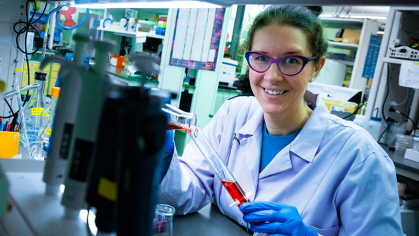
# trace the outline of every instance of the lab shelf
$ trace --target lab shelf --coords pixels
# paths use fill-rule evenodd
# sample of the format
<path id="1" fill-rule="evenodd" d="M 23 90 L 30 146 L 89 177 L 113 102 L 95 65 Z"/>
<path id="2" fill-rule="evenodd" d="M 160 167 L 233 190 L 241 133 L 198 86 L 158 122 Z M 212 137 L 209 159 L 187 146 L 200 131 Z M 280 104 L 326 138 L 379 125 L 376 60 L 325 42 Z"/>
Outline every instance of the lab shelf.
<path id="1" fill-rule="evenodd" d="M 383 58 L 383 62 L 385 62 L 395 64 L 402 64 L 404 62 L 419 62 L 419 61 L 409 60 L 401 59 L 393 58 L 389 58 L 385 57 L 387 58 Z"/>
<path id="2" fill-rule="evenodd" d="M 363 26 L 364 20 L 362 19 L 341 18 L 328 17 L 324 17 L 326 18 L 321 18 L 327 28 L 344 28 L 348 29 L 361 30 Z"/>
<path id="3" fill-rule="evenodd" d="M 121 35 L 121 36 L 141 38 L 142 37 L 149 37 L 153 38 L 164 39 L 165 36 L 157 35 L 155 33 L 145 32 L 135 32 L 123 31 L 114 29 L 98 28 L 97 29 L 102 31 L 111 32 L 115 34 L 116 35 Z"/>
<path id="4" fill-rule="evenodd" d="M 340 63 L 350 66 L 354 66 L 354 62 L 350 61 L 339 60 L 331 59 L 328 58 L 327 60 L 330 60 Z"/>
<path id="5" fill-rule="evenodd" d="M 406 152 L 394 151 L 390 151 L 385 148 L 385 150 L 394 164 L 396 168 L 396 173 L 403 176 L 419 181 L 419 162 L 415 162 L 404 158 L 404 153 Z"/>
<path id="6" fill-rule="evenodd" d="M 350 44 L 346 43 L 336 42 L 329 41 L 328 43 L 330 47 L 331 46 L 335 48 L 347 49 L 352 50 L 357 49 L 359 45 L 357 44 Z"/>

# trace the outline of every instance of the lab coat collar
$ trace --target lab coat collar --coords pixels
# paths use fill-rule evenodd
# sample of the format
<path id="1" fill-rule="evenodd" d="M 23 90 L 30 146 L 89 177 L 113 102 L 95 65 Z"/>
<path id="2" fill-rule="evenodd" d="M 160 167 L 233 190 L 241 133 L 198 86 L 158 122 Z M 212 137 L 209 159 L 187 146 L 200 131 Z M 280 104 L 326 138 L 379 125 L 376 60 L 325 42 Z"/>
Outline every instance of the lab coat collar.
<path id="1" fill-rule="evenodd" d="M 312 162 L 319 148 L 320 144 L 322 140 L 328 124 L 329 112 L 321 97 L 317 96 L 316 102 L 316 106 L 307 122 L 299 134 L 291 144 L 290 149 L 291 152 L 308 162 Z"/>
<path id="2" fill-rule="evenodd" d="M 260 131 L 264 120 L 264 114 L 263 110 L 261 106 L 259 106 L 257 110 L 253 113 L 253 115 L 238 132 L 238 139 L 241 141 L 252 136 L 257 132 Z"/>

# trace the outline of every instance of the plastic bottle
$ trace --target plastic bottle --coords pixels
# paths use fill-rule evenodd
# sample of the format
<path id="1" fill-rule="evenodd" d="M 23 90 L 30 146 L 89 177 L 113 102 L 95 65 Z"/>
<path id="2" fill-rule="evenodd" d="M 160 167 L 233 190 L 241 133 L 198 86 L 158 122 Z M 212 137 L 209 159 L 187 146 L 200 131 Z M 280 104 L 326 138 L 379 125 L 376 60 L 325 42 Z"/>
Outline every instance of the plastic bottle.
<path id="1" fill-rule="evenodd" d="M 126 17 L 122 17 L 120 21 L 120 30 L 122 31 L 126 31 L 127 29 L 127 21 Z"/>
<path id="2" fill-rule="evenodd" d="M 135 25 L 135 20 L 132 16 L 129 20 L 128 25 L 128 31 L 133 32 L 135 31 L 134 23 Z"/>
<path id="3" fill-rule="evenodd" d="M 39 85 L 38 89 L 34 90 L 30 99 L 26 105 L 24 109 L 24 114 L 26 126 L 27 137 L 29 144 L 28 151 L 29 159 L 41 159 L 36 157 L 39 153 L 36 154 L 35 151 L 39 149 L 38 137 L 38 133 L 41 125 L 41 115 L 44 109 L 45 105 L 45 99 L 44 95 L 45 89 L 45 83 L 47 74 L 40 72 L 35 72 L 35 84 Z M 24 133 L 21 137 L 25 137 Z"/>
<path id="4" fill-rule="evenodd" d="M 368 123 L 367 128 L 367 130 L 371 135 L 374 139 L 375 140 L 378 142 L 381 134 L 380 131 L 382 126 L 381 123 L 381 118 L 378 117 L 379 108 L 378 110 L 378 108 L 374 109 L 377 111 L 375 117 L 371 117 L 371 119 Z"/>
<path id="5" fill-rule="evenodd" d="M 59 87 L 53 87 L 52 90 L 51 96 L 52 100 L 50 104 L 45 108 L 41 115 L 41 125 L 38 140 L 44 142 L 45 145 L 45 143 L 49 143 L 49 139 L 51 135 L 51 131 L 54 117 L 55 115 L 55 111 L 59 95 L 60 89 Z"/>

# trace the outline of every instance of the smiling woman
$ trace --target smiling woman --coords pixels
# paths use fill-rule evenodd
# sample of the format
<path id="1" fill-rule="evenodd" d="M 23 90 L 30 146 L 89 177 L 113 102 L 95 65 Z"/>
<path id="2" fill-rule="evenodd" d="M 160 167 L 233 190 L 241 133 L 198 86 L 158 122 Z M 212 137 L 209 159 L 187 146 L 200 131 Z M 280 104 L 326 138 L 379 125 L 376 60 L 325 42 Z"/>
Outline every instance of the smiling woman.
<path id="1" fill-rule="evenodd" d="M 204 134 L 240 184 L 244 192 L 254 191 L 251 201 L 241 205 L 239 209 L 230 207 L 231 199 L 194 144 L 187 145 L 181 158 L 174 154 L 169 169 L 161 184 L 160 198 L 162 202 L 175 205 L 177 214 L 185 214 L 199 210 L 213 199 L 224 214 L 245 227 L 249 222 L 252 231 L 280 235 L 303 236 L 366 235 L 402 235 L 395 168 L 388 156 L 364 129 L 330 114 L 321 98 L 307 92 L 307 86 L 318 74 L 325 62 L 327 43 L 323 38 L 323 30 L 318 18 L 322 8 L 317 7 L 314 11 L 302 6 L 276 6 L 268 8 L 257 17 L 250 29 L 246 43 L 246 59 L 250 66 L 249 75 L 250 84 L 255 97 L 239 97 L 226 101 L 203 130 Z M 304 98 L 308 98 L 316 106 L 313 110 L 306 105 Z"/>

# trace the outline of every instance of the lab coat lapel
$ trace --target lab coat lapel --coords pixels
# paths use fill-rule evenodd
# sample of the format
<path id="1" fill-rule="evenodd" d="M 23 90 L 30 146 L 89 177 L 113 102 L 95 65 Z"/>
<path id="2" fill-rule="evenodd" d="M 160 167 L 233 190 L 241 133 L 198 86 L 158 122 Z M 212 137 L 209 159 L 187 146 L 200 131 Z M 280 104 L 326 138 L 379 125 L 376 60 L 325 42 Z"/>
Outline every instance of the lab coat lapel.
<path id="1" fill-rule="evenodd" d="M 292 165 L 289 150 L 291 145 L 287 145 L 287 146 L 283 148 L 265 168 L 260 174 L 259 177 L 261 179 L 268 176 L 291 169 Z"/>
<path id="2" fill-rule="evenodd" d="M 262 131 L 263 117 L 263 111 L 260 107 L 242 128 L 238 131 L 238 137 L 240 145 L 240 149 L 246 158 L 248 170 L 242 170 L 242 173 L 249 173 L 251 182 L 247 181 L 243 184 L 248 185 L 250 182 L 253 185 L 247 187 L 251 187 L 253 194 L 250 200 L 253 200 L 256 193 L 257 185 L 258 185 L 259 173 L 260 158 L 261 150 Z M 245 189 L 245 187 L 242 188 Z"/>

